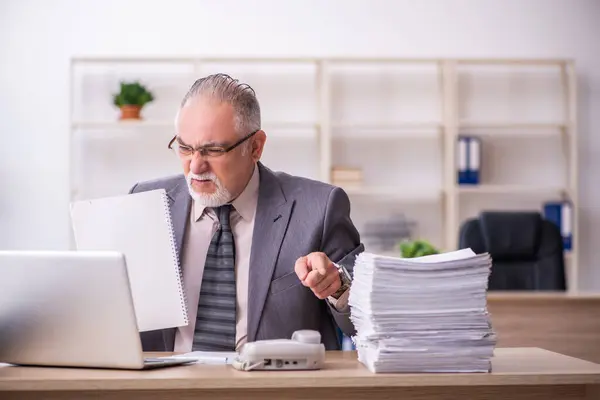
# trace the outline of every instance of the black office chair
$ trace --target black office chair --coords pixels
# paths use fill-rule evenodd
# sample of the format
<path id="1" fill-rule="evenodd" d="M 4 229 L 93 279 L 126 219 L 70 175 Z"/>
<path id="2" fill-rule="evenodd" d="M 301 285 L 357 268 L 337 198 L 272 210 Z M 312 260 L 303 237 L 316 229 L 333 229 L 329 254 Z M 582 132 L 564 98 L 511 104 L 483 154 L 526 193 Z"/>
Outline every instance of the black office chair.
<path id="1" fill-rule="evenodd" d="M 469 247 L 476 253 L 489 252 L 493 260 L 492 268 L 489 280 L 489 290 L 566 290 L 566 284 L 563 242 L 559 228 L 553 223 L 542 218 L 539 212 L 498 212 L 490 211 L 480 213 L 479 218 L 469 219 L 462 224 L 459 234 L 459 248 L 465 248 Z"/>

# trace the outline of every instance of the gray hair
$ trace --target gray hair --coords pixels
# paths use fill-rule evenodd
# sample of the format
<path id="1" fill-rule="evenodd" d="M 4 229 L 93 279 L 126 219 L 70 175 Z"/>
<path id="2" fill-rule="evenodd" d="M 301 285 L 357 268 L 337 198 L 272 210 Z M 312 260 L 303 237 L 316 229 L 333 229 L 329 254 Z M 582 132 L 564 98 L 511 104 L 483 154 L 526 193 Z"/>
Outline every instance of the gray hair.
<path id="1" fill-rule="evenodd" d="M 223 73 L 219 73 L 204 77 L 195 81 L 184 97 L 179 108 L 183 108 L 190 100 L 200 96 L 210 99 L 231 104 L 235 113 L 235 129 L 240 136 L 244 136 L 261 128 L 261 117 L 260 106 L 254 90 L 248 84 L 242 83 L 228 75 Z"/>

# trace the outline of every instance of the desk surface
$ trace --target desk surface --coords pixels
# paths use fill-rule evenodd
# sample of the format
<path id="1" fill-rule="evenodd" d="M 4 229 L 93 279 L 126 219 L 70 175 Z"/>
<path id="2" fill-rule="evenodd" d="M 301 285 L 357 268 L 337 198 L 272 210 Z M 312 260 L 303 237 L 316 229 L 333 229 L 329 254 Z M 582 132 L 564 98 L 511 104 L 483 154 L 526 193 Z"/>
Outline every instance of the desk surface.
<path id="1" fill-rule="evenodd" d="M 191 365 L 144 371 L 129 371 L 20 367 L 9 366 L 0 368 L 0 391 L 21 391 L 124 390 L 156 390 L 289 388 L 378 387 L 470 386 L 545 385 L 600 385 L 600 365 L 536 348 L 498 348 L 493 359 L 493 371 L 489 373 L 461 374 L 372 374 L 357 360 L 355 352 L 327 352 L 326 368 L 319 371 L 286 371 L 268 372 L 264 371 L 242 372 L 226 366 Z"/>

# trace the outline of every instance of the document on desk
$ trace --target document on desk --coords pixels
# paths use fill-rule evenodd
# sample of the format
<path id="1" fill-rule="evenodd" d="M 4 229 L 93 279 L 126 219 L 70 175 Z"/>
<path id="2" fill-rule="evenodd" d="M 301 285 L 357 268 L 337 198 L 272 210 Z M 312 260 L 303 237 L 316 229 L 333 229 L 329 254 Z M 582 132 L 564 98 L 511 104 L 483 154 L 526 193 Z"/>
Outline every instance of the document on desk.
<path id="1" fill-rule="evenodd" d="M 489 254 L 475 254 L 470 248 L 453 252 L 409 259 L 364 253 L 357 257 L 354 269 L 354 278 L 349 299 L 352 320 L 358 333 L 354 338 L 359 358 L 372 372 L 489 372 L 496 340 L 487 310 L 487 281 L 492 266 Z"/>
<path id="2" fill-rule="evenodd" d="M 195 363 L 202 364 L 211 364 L 215 365 L 224 364 L 231 364 L 236 357 L 238 356 L 238 352 L 220 352 L 198 351 L 194 351 L 187 353 L 183 354 L 174 356 L 176 358 L 187 358 L 196 359 Z"/>

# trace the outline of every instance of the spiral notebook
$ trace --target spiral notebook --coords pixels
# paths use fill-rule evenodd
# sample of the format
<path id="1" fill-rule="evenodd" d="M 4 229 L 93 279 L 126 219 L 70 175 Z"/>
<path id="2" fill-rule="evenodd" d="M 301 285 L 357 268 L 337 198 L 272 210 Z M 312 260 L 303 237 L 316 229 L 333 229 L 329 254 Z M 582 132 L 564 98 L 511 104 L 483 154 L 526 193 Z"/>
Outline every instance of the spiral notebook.
<path id="1" fill-rule="evenodd" d="M 118 251 L 125 255 L 139 332 L 183 326 L 188 325 L 188 317 L 185 294 L 175 240 L 168 200 L 165 190 L 156 190 L 125 195 L 78 201 L 71 203 L 71 215 L 73 231 L 77 250 L 107 250 Z"/>

